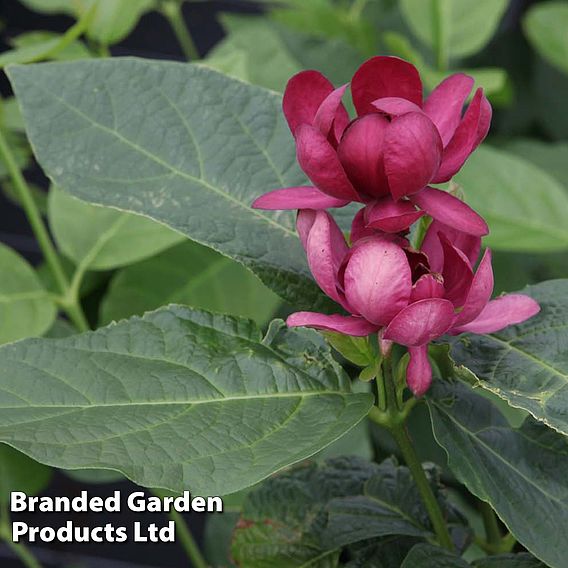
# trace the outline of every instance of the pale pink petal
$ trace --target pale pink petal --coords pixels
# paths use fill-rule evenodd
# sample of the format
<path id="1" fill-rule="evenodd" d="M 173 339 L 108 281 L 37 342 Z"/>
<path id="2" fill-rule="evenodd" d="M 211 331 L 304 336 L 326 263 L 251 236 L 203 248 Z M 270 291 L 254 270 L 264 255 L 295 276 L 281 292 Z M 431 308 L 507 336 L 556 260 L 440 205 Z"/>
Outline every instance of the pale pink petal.
<path id="1" fill-rule="evenodd" d="M 380 230 L 389 233 L 396 233 L 405 231 L 425 213 L 417 211 L 413 204 L 405 200 L 395 202 L 391 197 L 386 197 L 376 201 L 371 205 L 367 207 L 367 227 Z"/>
<path id="2" fill-rule="evenodd" d="M 493 291 L 494 281 L 491 259 L 491 252 L 487 248 L 473 279 L 471 286 L 462 310 L 456 317 L 452 327 L 458 327 L 474 320 L 482 311 L 490 300 Z"/>
<path id="3" fill-rule="evenodd" d="M 426 100 L 424 104 L 424 110 L 434 123 L 438 129 L 445 147 L 453 136 L 462 118 L 462 111 L 464 104 L 472 89 L 475 82 L 473 78 L 462 73 L 458 73 L 448 77 L 439 84 L 432 92 Z"/>
<path id="4" fill-rule="evenodd" d="M 491 119 L 491 107 L 482 90 L 478 89 L 462 120 L 455 131 L 454 135 L 445 148 L 440 168 L 433 183 L 440 183 L 448 181 L 459 171 L 469 156 L 487 135 Z"/>
<path id="5" fill-rule="evenodd" d="M 487 224 L 483 218 L 464 202 L 449 193 L 442 190 L 429 187 L 427 187 L 411 197 L 411 201 L 433 218 L 443 224 L 474 236 L 482 236 L 488 234 L 489 230 Z"/>
<path id="6" fill-rule="evenodd" d="M 444 254 L 444 263 L 442 273 L 445 292 L 445 298 L 452 302 L 456 309 L 463 306 L 467 297 L 473 281 L 473 271 L 468 259 L 460 250 L 453 246 L 446 236 L 440 232 L 440 238 Z"/>
<path id="7" fill-rule="evenodd" d="M 288 83 L 284 94 L 283 103 L 283 110 L 291 131 L 293 135 L 299 125 L 304 124 L 313 125 L 318 110 L 325 99 L 334 89 L 333 85 L 327 78 L 317 71 L 311 70 L 300 72 L 291 78 Z"/>
<path id="8" fill-rule="evenodd" d="M 343 234 L 335 221 L 328 212 L 320 210 L 316 212 L 314 221 L 309 231 L 306 244 L 306 249 L 308 264 L 316 281 L 324 293 L 337 302 L 344 305 L 343 298 L 337 288 L 337 274 L 343 259 L 349 250 L 344 238 Z"/>
<path id="9" fill-rule="evenodd" d="M 446 235 L 451 242 L 466 255 L 472 267 L 476 262 L 481 248 L 481 238 L 457 230 L 433 219 L 427 231 L 422 244 L 421 249 L 428 257 L 430 266 L 433 272 L 441 272 L 443 265 L 443 251 L 438 233 L 442 233 Z"/>
<path id="10" fill-rule="evenodd" d="M 353 76 L 351 88 L 355 107 L 359 115 L 375 112 L 372 102 L 385 97 L 400 97 L 408 100 L 419 106 L 422 106 L 422 85 L 419 73 L 413 65 L 397 57 L 377 56 L 364 63 Z"/>
<path id="11" fill-rule="evenodd" d="M 411 112 L 423 113 L 422 108 L 409 100 L 397 97 L 386 97 L 374 101 L 372 104 L 376 109 L 390 116 L 399 116 Z"/>
<path id="12" fill-rule="evenodd" d="M 449 329 L 453 321 L 454 311 L 453 305 L 449 300 L 435 298 L 422 300 L 411 304 L 400 312 L 387 327 L 384 338 L 409 347 L 416 347 L 424 345 L 441 336 Z"/>
<path id="13" fill-rule="evenodd" d="M 296 141 L 298 162 L 305 173 L 318 188 L 323 192 L 339 199 L 360 201 L 359 197 L 348 178 L 338 158 L 335 150 L 322 133 L 314 127 L 304 124 L 296 128 Z"/>
<path id="14" fill-rule="evenodd" d="M 342 98 L 349 84 L 347 84 L 335 90 L 323 101 L 316 114 L 314 121 L 314 126 L 319 129 L 326 138 L 330 139 L 330 134 L 333 129 L 333 141 L 336 145 L 349 122 L 349 116 L 342 102 Z"/>
<path id="15" fill-rule="evenodd" d="M 523 322 L 537 314 L 540 310 L 540 307 L 536 301 L 528 296 L 520 294 L 509 294 L 489 302 L 476 319 L 469 323 L 459 327 L 453 328 L 451 333 L 455 335 L 463 332 L 467 332 L 479 334 L 493 333 L 501 330 L 509 326 Z"/>
<path id="16" fill-rule="evenodd" d="M 424 395 L 431 385 L 432 379 L 432 370 L 428 355 L 428 345 L 424 345 L 419 347 L 411 347 L 408 349 L 410 358 L 407 368 L 406 380 L 408 388 L 418 397 Z"/>
<path id="17" fill-rule="evenodd" d="M 445 292 L 443 282 L 441 276 L 432 274 L 423 274 L 416 282 L 413 286 L 410 301 L 412 303 L 425 299 L 436 298 L 443 298 Z"/>
<path id="18" fill-rule="evenodd" d="M 396 200 L 419 191 L 430 182 L 437 171 L 440 163 L 442 152 L 442 142 L 437 130 L 429 118 L 422 114 L 413 112 L 394 118 L 386 132 L 385 139 L 384 166 L 392 197 Z"/>
<path id="19" fill-rule="evenodd" d="M 365 208 L 361 208 L 354 217 L 351 225 L 350 240 L 352 244 L 363 238 L 369 237 L 377 234 L 377 230 L 366 228 L 365 212 Z"/>
<path id="20" fill-rule="evenodd" d="M 349 200 L 341 200 L 326 194 L 322 192 L 315 187 L 309 186 L 300 186 L 280 189 L 269 192 L 256 199 L 251 206 L 256 209 L 271 210 L 317 209 L 322 209 L 342 207 L 348 204 Z"/>
<path id="21" fill-rule="evenodd" d="M 289 316 L 286 322 L 289 327 L 307 327 L 336 332 L 352 336 L 366 336 L 379 330 L 379 327 L 373 324 L 360 317 L 335 315 L 326 315 L 314 312 L 298 312 Z"/>
<path id="22" fill-rule="evenodd" d="M 407 305 L 410 295 L 412 285 L 410 268 L 405 253 L 399 246 L 380 237 L 376 237 L 368 240 L 361 241 L 353 248 L 344 273 L 344 289 L 347 300 L 352 309 L 366 319 L 378 325 L 385 325 L 402 309 Z"/>
<path id="23" fill-rule="evenodd" d="M 388 195 L 389 190 L 386 176 L 384 171 L 383 154 L 385 146 L 385 134 L 389 126 L 389 120 L 380 114 L 376 113 L 368 115 L 356 120 L 347 128 L 337 149 L 339 159 L 348 177 L 359 192 L 371 196 L 381 196 Z"/>

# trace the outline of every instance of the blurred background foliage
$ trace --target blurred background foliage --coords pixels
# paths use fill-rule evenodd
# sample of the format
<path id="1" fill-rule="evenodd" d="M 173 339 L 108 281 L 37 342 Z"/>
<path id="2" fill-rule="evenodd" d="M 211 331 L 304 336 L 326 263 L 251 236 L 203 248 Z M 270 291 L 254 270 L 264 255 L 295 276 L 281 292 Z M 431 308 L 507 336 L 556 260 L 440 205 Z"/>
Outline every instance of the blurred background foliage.
<path id="1" fill-rule="evenodd" d="M 520 289 L 527 284 L 568 275 L 568 0 L 238 0 L 219 2 L 202 0 L 4 0 L 0 6 L 1 34 L 4 49 L 0 54 L 0 70 L 8 64 L 128 55 L 194 60 L 247 82 L 282 92 L 290 76 L 303 69 L 316 68 L 338 85 L 349 81 L 357 66 L 375 54 L 393 54 L 409 60 L 418 68 L 428 91 L 452 72 L 468 72 L 485 91 L 494 107 L 494 119 L 488 142 L 473 155 L 455 180 L 466 200 L 488 219 L 492 233 L 485 243 L 495 250 L 496 293 Z M 32 185 L 36 205 L 47 221 L 65 266 L 74 281 L 93 328 L 173 302 L 253 318 L 263 326 L 275 315 L 285 316 L 289 308 L 240 265 L 145 218 L 80 202 L 50 186 L 34 161 L 18 107 L 3 76 L 0 104 L 0 126 L 18 165 Z M 1 214 L 0 249 L 0 343 L 37 335 L 64 336 L 75 331 L 66 321 L 58 320 L 56 306 L 50 300 L 54 286 L 33 244 L 6 166 L 0 161 Z M 51 475 L 43 468 L 11 450 L 0 448 L 4 472 L 0 497 L 13 486 L 13 476 L 24 470 L 31 472 L 25 481 L 30 492 L 45 490 Z M 392 448 L 382 446 L 384 438 L 363 425 L 325 452 L 326 458 L 350 451 L 366 457 L 388 455 Z M 228 562 L 228 542 L 239 508 L 237 498 L 233 516 L 214 517 L 206 532 L 206 553 L 216 563 Z M 445 467 L 445 456 L 434 440 L 427 417 L 416 415 L 412 429 L 421 442 L 423 457 Z M 120 476 L 86 471 L 79 482 L 116 481 Z M 205 10 L 223 29 L 202 26 Z M 166 41 L 178 51 L 175 55 L 160 48 Z M 22 28 L 21 22 L 28 14 L 33 26 Z M 518 422 L 520 414 L 507 410 L 512 422 Z M 144 36 L 136 36 L 138 28 L 152 29 Z M 130 38 L 143 37 L 134 50 Z M 122 246 L 127 241 L 138 246 Z"/>

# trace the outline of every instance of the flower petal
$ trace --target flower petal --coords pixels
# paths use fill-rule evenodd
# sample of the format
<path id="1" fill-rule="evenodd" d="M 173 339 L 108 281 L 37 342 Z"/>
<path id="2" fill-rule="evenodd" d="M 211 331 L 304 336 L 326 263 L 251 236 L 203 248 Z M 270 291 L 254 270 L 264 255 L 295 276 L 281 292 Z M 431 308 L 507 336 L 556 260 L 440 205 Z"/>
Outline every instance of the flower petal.
<path id="1" fill-rule="evenodd" d="M 317 112 L 314 121 L 314 125 L 321 131 L 323 135 L 330 139 L 330 134 L 333 129 L 333 134 L 332 138 L 334 143 L 337 144 L 349 122 L 349 116 L 342 102 L 342 98 L 348 86 L 348 83 L 330 93 L 322 103 Z"/>
<path id="2" fill-rule="evenodd" d="M 351 90 L 355 107 L 359 115 L 361 115 L 376 111 L 372 104 L 376 99 L 387 97 L 400 97 L 408 100 L 419 106 L 422 106 L 422 85 L 419 73 L 413 65 L 397 57 L 377 56 L 366 61 L 358 70 L 353 77 Z"/>
<path id="3" fill-rule="evenodd" d="M 421 113 L 423 112 L 420 106 L 405 99 L 398 97 L 386 97 L 373 101 L 372 105 L 378 110 L 390 116 L 399 116 L 411 112 L 416 112 Z"/>
<path id="4" fill-rule="evenodd" d="M 352 244 L 363 238 L 369 237 L 377 234 L 377 230 L 366 228 L 365 212 L 365 208 L 363 208 L 358 211 L 354 217 L 351 225 L 350 240 Z"/>
<path id="5" fill-rule="evenodd" d="M 316 281 L 324 293 L 344 306 L 344 302 L 337 289 L 337 274 L 343 259 L 349 250 L 344 238 L 343 234 L 335 221 L 328 212 L 319 210 L 315 212 L 315 217 L 306 239 L 306 249 L 308 264 Z"/>
<path id="6" fill-rule="evenodd" d="M 494 279 L 491 261 L 491 251 L 487 248 L 475 274 L 468 294 L 462 310 L 457 316 L 453 324 L 454 327 L 458 327 L 474 320 L 482 311 L 488 303 L 491 297 L 494 286 Z"/>
<path id="7" fill-rule="evenodd" d="M 419 191 L 430 182 L 439 168 L 442 152 L 442 142 L 437 130 L 429 118 L 420 113 L 413 112 L 402 115 L 393 119 L 385 135 L 384 167 L 392 197 L 396 200 Z"/>
<path id="8" fill-rule="evenodd" d="M 298 161 L 302 169 L 315 185 L 323 192 L 336 198 L 359 201 L 360 198 L 349 180 L 338 158 L 335 150 L 323 134 L 313 126 L 302 124 L 296 130 L 296 140 Z"/>
<path id="9" fill-rule="evenodd" d="M 460 250 L 453 246 L 447 237 L 441 232 L 440 238 L 444 254 L 444 263 L 442 272 L 445 294 L 445 298 L 452 302 L 456 309 L 463 306 L 468 295 L 473 281 L 473 271 L 468 259 Z"/>
<path id="10" fill-rule="evenodd" d="M 408 388 L 418 397 L 422 396 L 430 387 L 432 380 L 432 370 L 428 355 L 428 344 L 422 346 L 409 348 L 410 359 L 407 367 L 406 378 Z"/>
<path id="11" fill-rule="evenodd" d="M 369 321 L 378 325 L 387 325 L 394 316 L 407 305 L 410 295 L 412 285 L 410 268 L 405 253 L 399 246 L 380 237 L 362 241 L 351 250 L 351 255 L 345 268 L 344 277 L 344 289 L 347 300 L 352 309 Z"/>
<path id="12" fill-rule="evenodd" d="M 471 266 L 476 263 L 481 247 L 481 238 L 476 236 L 471 235 L 450 227 L 438 221 L 433 220 L 427 231 L 422 244 L 421 249 L 428 257 L 430 266 L 433 272 L 441 272 L 443 267 L 443 252 L 438 232 L 446 235 L 451 242 L 467 256 Z"/>
<path id="13" fill-rule="evenodd" d="M 405 231 L 425 213 L 417 211 L 413 204 L 406 200 L 396 201 L 389 197 L 385 197 L 376 201 L 371 205 L 367 206 L 367 227 L 380 230 L 389 233 L 396 233 Z"/>
<path id="14" fill-rule="evenodd" d="M 416 302 L 424 299 L 437 298 L 443 298 L 445 292 L 443 282 L 439 275 L 429 274 L 423 274 L 416 282 L 413 286 L 410 301 L 410 303 Z"/>
<path id="15" fill-rule="evenodd" d="M 440 168 L 433 183 L 440 183 L 448 181 L 459 171 L 469 156 L 478 146 L 488 133 L 492 114 L 491 106 L 484 95 L 482 89 L 478 89 L 461 122 L 458 126 L 452 138 L 445 148 Z"/>
<path id="16" fill-rule="evenodd" d="M 445 147 L 453 136 L 461 120 L 463 106 L 472 89 L 475 82 L 473 78 L 462 73 L 458 73 L 448 77 L 439 84 L 432 92 L 426 100 L 424 104 L 424 111 L 431 119 L 438 129 Z"/>
<path id="17" fill-rule="evenodd" d="M 536 301 L 528 296 L 520 294 L 509 294 L 489 302 L 476 319 L 469 323 L 451 330 L 452 335 L 456 335 L 463 332 L 469 332 L 479 334 L 493 333 L 501 330 L 511 325 L 520 323 L 534 316 L 540 311 L 540 307 Z"/>
<path id="18" fill-rule="evenodd" d="M 298 211 L 296 222 L 296 226 L 299 237 L 305 250 L 307 251 L 307 243 L 310 231 L 315 221 L 316 217 L 316 211 L 311 209 L 303 209 Z"/>
<path id="19" fill-rule="evenodd" d="M 454 315 L 453 305 L 449 300 L 435 298 L 422 300 L 411 304 L 400 312 L 391 322 L 385 331 L 384 338 L 409 347 L 416 347 L 424 345 L 441 336 L 450 328 Z"/>
<path id="20" fill-rule="evenodd" d="M 447 192 L 443 190 L 427 187 L 411 197 L 411 201 L 436 220 L 448 226 L 471 235 L 479 237 L 488 234 L 489 230 L 487 224 L 483 218 L 464 202 Z"/>
<path id="21" fill-rule="evenodd" d="M 341 200 L 323 193 L 315 187 L 309 186 L 300 186 L 280 189 L 269 192 L 259 197 L 253 202 L 252 207 L 256 209 L 271 210 L 317 209 L 325 209 L 329 208 L 342 207 L 348 204 L 349 200 Z"/>
<path id="22" fill-rule="evenodd" d="M 333 92 L 334 86 L 327 78 L 317 71 L 311 70 L 300 72 L 290 79 L 285 90 L 283 101 L 283 110 L 292 134 L 294 135 L 297 127 L 303 124 L 313 125 L 318 110 L 323 102 L 329 94 Z"/>
<path id="23" fill-rule="evenodd" d="M 389 126 L 389 120 L 380 114 L 376 113 L 368 115 L 356 120 L 347 128 L 337 149 L 339 159 L 347 175 L 359 192 L 375 197 L 387 195 L 389 191 L 387 179 L 384 171 L 383 154 L 385 146 L 385 134 Z"/>
<path id="24" fill-rule="evenodd" d="M 332 331 L 353 336 L 366 336 L 377 331 L 378 327 L 362 318 L 353 316 L 331 315 L 326 315 L 314 312 L 298 312 L 289 316 L 286 322 L 289 327 L 296 327 L 300 326 Z"/>

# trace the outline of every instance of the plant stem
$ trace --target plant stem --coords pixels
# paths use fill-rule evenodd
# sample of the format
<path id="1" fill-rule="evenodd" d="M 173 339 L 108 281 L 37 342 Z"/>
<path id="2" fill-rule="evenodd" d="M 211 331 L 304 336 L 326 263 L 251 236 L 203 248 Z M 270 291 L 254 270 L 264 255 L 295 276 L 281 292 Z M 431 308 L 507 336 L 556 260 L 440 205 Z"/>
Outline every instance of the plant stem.
<path id="1" fill-rule="evenodd" d="M 182 3 L 175 0 L 167 0 L 161 3 L 161 11 L 169 22 L 188 61 L 197 60 L 200 58 L 197 48 L 189 31 L 185 23 L 182 10 Z"/>
<path id="2" fill-rule="evenodd" d="M 203 557 L 192 535 L 190 530 L 182 516 L 176 511 L 173 508 L 169 513 L 170 518 L 175 522 L 176 532 L 181 544 L 192 563 L 195 568 L 207 568 L 207 563 Z"/>
<path id="3" fill-rule="evenodd" d="M 69 284 L 59 258 L 33 198 L 32 193 L 16 162 L 13 154 L 1 130 L 0 131 L 0 158 L 4 161 L 30 225 L 41 249 L 46 262 L 52 274 L 61 296 L 66 299 L 69 288 Z M 78 302 L 75 298 L 72 302 L 64 301 L 61 305 L 77 328 L 81 331 L 90 329 Z"/>
<path id="4" fill-rule="evenodd" d="M 26 568 L 42 568 L 40 563 L 23 543 L 13 543 L 10 529 L 5 520 L 2 520 L 0 528 L 0 537 L 12 551 L 21 561 Z"/>
<path id="5" fill-rule="evenodd" d="M 448 57 L 447 26 L 446 16 L 448 9 L 446 5 L 446 0 L 431 0 L 432 4 L 432 17 L 434 32 L 434 45 L 436 60 L 437 71 L 444 71 L 447 69 L 449 56 Z"/>
<path id="6" fill-rule="evenodd" d="M 414 479 L 435 531 L 440 545 L 450 550 L 454 548 L 443 514 L 419 459 L 405 425 L 409 412 L 408 404 L 400 406 L 392 374 L 392 363 L 390 358 L 383 361 L 383 373 L 386 398 L 386 409 L 382 408 L 385 404 L 372 408 L 368 418 L 388 429 L 397 444 L 408 467 Z M 410 407 L 414 406 L 414 401 Z"/>
<path id="7" fill-rule="evenodd" d="M 482 517 L 486 535 L 487 542 L 490 547 L 498 549 L 501 547 L 502 541 L 502 537 L 496 515 L 490 504 L 484 501 L 480 501 L 479 506 L 480 512 Z"/>

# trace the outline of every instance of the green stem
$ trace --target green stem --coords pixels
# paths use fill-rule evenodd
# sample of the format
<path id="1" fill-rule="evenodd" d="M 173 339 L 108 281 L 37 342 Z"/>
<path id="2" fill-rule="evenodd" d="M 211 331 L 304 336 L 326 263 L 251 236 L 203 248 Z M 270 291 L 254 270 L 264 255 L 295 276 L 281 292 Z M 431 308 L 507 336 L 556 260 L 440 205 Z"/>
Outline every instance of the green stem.
<path id="1" fill-rule="evenodd" d="M 57 287 L 62 297 L 66 298 L 69 287 L 68 281 L 56 251 L 33 198 L 31 190 L 17 164 L 13 154 L 1 130 L 0 131 L 0 157 L 4 162 L 8 171 L 34 234 L 41 249 L 46 262 L 52 274 Z M 64 302 L 62 306 L 78 329 L 85 332 L 89 327 L 77 300 L 70 302 Z"/>
<path id="2" fill-rule="evenodd" d="M 434 45 L 436 60 L 437 71 L 443 71 L 447 70 L 449 57 L 448 53 L 447 28 L 446 15 L 448 11 L 446 4 L 446 0 L 431 0 L 432 4 L 432 13 L 434 30 Z"/>
<path id="3" fill-rule="evenodd" d="M 496 515 L 489 503 L 482 501 L 479 504 L 480 513 L 482 517 L 488 545 L 499 547 L 501 543 L 502 539 Z"/>
<path id="4" fill-rule="evenodd" d="M 200 58 L 197 48 L 189 31 L 185 23 L 182 10 L 182 3 L 175 0 L 167 0 L 161 3 L 161 11 L 169 22 L 186 57 L 189 61 L 196 60 Z"/>
<path id="5" fill-rule="evenodd" d="M 4 520 L 2 520 L 0 528 L 0 537 L 12 551 L 21 561 L 26 568 L 42 568 L 40 563 L 33 555 L 25 545 L 24 543 L 13 543 L 10 529 L 8 523 Z"/>
<path id="6" fill-rule="evenodd" d="M 203 557 L 183 517 L 176 511 L 172 509 L 169 513 L 170 518 L 175 522 L 176 532 L 181 544 L 192 563 L 195 568 L 207 568 L 207 563 Z"/>
<path id="7" fill-rule="evenodd" d="M 369 418 L 389 430 L 400 450 L 405 462 L 412 474 L 435 531 L 440 545 L 450 550 L 454 548 L 443 514 L 426 475 L 406 428 L 405 423 L 409 413 L 409 409 L 408 404 L 400 406 L 392 374 L 392 363 L 390 359 L 385 359 L 383 366 L 383 373 L 386 395 L 386 410 L 374 406 L 369 414 Z"/>

